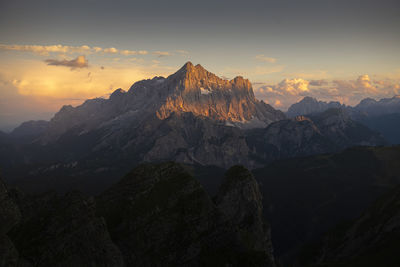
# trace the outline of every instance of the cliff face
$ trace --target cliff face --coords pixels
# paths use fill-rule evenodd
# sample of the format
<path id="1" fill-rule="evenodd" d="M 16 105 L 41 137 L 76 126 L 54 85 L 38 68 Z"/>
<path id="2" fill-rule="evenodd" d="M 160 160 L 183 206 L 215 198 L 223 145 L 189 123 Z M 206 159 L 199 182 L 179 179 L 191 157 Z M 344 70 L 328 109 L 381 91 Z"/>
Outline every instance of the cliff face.
<path id="1" fill-rule="evenodd" d="M 233 223 L 238 240 L 242 243 L 260 253 L 265 255 L 266 262 L 272 265 L 274 264 L 273 252 L 270 234 L 270 228 L 263 218 L 263 213 L 262 196 L 257 182 L 250 171 L 241 166 L 237 165 L 228 170 L 218 193 L 215 198 L 215 202 L 218 208 L 224 215 L 226 220 Z"/>
<path id="2" fill-rule="evenodd" d="M 157 112 L 158 116 L 163 119 L 167 117 L 173 112 L 181 111 L 186 112 L 191 112 L 196 115 L 205 116 L 217 120 L 221 120 L 229 122 L 235 122 L 248 123 L 254 120 L 262 122 L 265 126 L 273 121 L 284 118 L 282 113 L 273 109 L 265 104 L 255 99 L 251 84 L 248 80 L 240 76 L 230 81 L 222 79 L 207 71 L 200 65 L 193 66 L 189 61 L 177 72 L 166 79 L 166 83 L 167 91 L 170 92 L 164 103 Z"/>

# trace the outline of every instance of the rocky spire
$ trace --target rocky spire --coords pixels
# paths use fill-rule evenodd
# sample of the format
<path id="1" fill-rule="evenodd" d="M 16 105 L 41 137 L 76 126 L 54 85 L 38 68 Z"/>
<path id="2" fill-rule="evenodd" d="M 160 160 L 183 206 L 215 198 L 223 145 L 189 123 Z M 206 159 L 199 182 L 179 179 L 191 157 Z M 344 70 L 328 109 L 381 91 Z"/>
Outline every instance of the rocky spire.
<path id="1" fill-rule="evenodd" d="M 262 196 L 257 182 L 249 170 L 242 166 L 237 165 L 232 167 L 228 170 L 218 193 L 215 199 L 216 204 L 221 212 L 225 215 L 228 220 L 234 223 L 238 230 L 237 234 L 239 239 L 245 243 L 251 248 L 257 251 L 263 252 L 264 254 L 269 256 L 270 265 L 273 266 L 274 262 L 269 225 L 267 225 L 263 218 L 263 213 Z"/>

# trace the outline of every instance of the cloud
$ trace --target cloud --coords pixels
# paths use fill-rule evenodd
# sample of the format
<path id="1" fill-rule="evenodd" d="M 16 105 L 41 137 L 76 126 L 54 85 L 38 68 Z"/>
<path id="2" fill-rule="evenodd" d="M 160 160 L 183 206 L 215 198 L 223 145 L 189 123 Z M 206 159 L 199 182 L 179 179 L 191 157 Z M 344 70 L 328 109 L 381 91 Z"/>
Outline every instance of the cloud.
<path id="1" fill-rule="evenodd" d="M 98 46 L 92 48 L 95 53 L 98 53 L 102 51 L 103 49 L 100 47 L 96 47 Z"/>
<path id="2" fill-rule="evenodd" d="M 171 70 L 164 66 L 160 65 L 155 67 L 152 65 L 139 65 L 135 63 L 121 62 L 116 63 L 112 61 L 105 68 L 100 65 L 92 68 L 88 71 L 71 71 L 67 68 L 58 68 L 44 64 L 40 61 L 34 60 L 25 60 L 17 59 L 0 65 L 0 126 L 11 122 L 18 123 L 30 119 L 47 119 L 64 105 L 68 104 L 77 105 L 88 99 L 108 95 L 117 88 L 123 88 L 128 90 L 133 83 L 139 80 L 156 76 L 171 74 L 175 70 Z"/>
<path id="3" fill-rule="evenodd" d="M 107 48 L 103 49 L 104 54 L 105 53 L 109 53 L 114 54 L 119 52 L 118 49 L 117 49 L 113 47 L 109 47 L 111 48 Z"/>
<path id="4" fill-rule="evenodd" d="M 356 105 L 363 99 L 367 97 L 378 99 L 392 97 L 400 93 L 400 80 L 387 78 L 383 79 L 378 79 L 372 80 L 369 75 L 364 74 L 352 80 L 307 80 L 299 78 L 293 79 L 285 79 L 279 83 L 261 86 L 254 89 L 256 97 L 262 99 L 266 102 L 271 104 L 278 108 L 286 109 L 292 104 L 300 100 L 305 96 L 311 96 L 324 101 L 337 101 L 349 105 Z M 274 104 L 279 103 L 279 105 Z"/>
<path id="5" fill-rule="evenodd" d="M 10 45 L 0 44 L 0 50 L 11 50 L 16 51 L 31 52 L 36 53 L 42 55 L 49 55 L 49 53 L 86 53 L 90 52 L 91 48 L 87 45 L 77 46 L 52 45 L 45 46 L 41 45 Z"/>
<path id="6" fill-rule="evenodd" d="M 374 94 L 378 93 L 378 90 L 379 86 L 377 85 L 373 85 L 373 83 L 370 78 L 369 75 L 365 74 L 364 75 L 360 75 L 356 80 L 334 80 L 333 83 L 334 85 L 342 90 L 346 90 L 351 91 L 354 93 L 369 94 Z"/>
<path id="7" fill-rule="evenodd" d="M 263 62 L 274 63 L 278 60 L 276 58 L 268 57 L 262 54 L 258 54 L 260 55 L 256 55 L 255 58 L 257 60 Z"/>
<path id="8" fill-rule="evenodd" d="M 62 60 L 50 59 L 45 60 L 45 61 L 47 64 L 48 65 L 57 66 L 61 66 L 70 67 L 71 69 L 80 68 L 87 68 L 88 66 L 88 60 L 84 57 L 86 56 L 78 56 L 77 58 L 70 60 L 65 60 L 67 59 Z"/>
<path id="9" fill-rule="evenodd" d="M 158 56 L 159 57 L 171 56 L 172 54 L 169 52 L 165 51 L 156 51 L 151 54 Z"/>
<path id="10" fill-rule="evenodd" d="M 0 50 L 5 50 L 27 52 L 31 52 L 40 55 L 47 56 L 51 53 L 66 54 L 72 54 L 76 53 L 81 54 L 89 54 L 104 53 L 115 54 L 119 53 L 119 54 L 128 56 L 131 55 L 147 55 L 149 51 L 143 50 L 136 51 L 132 50 L 120 50 L 114 47 L 104 48 L 97 46 L 91 47 L 87 45 L 77 46 L 54 45 L 14 45 L 0 44 Z M 170 56 L 169 52 L 165 52 L 155 51 L 158 53 L 168 53 Z"/>
<path id="11" fill-rule="evenodd" d="M 119 54 L 124 55 L 128 55 L 126 56 L 133 55 L 144 55 L 148 54 L 148 52 L 144 50 L 137 51 L 127 50 L 123 50 L 119 52 L 121 53 Z"/>

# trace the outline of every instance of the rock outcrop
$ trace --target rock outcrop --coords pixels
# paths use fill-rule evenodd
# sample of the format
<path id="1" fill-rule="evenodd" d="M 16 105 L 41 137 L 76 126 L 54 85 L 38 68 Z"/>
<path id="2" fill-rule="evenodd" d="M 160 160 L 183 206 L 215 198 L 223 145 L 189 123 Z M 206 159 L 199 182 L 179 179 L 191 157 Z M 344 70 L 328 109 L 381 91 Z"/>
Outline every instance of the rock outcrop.
<path id="1" fill-rule="evenodd" d="M 235 191 L 235 187 L 243 185 L 245 191 L 238 189 L 241 195 L 233 194 L 228 197 L 229 192 L 224 190 L 222 194 L 217 201 L 217 207 L 211 200 L 197 180 L 192 177 L 181 165 L 174 163 L 141 165 L 126 176 L 117 184 L 98 197 L 99 213 L 106 217 L 111 235 L 116 244 L 120 247 L 127 265 L 154 266 L 227 266 L 274 266 L 270 240 L 268 233 L 268 229 L 262 219 L 261 210 L 262 206 L 257 184 L 252 177 L 243 177 L 243 173 L 236 173 L 234 168 L 228 172 L 230 178 L 235 180 L 234 176 L 238 175 L 237 179 L 242 180 L 241 184 L 234 181 L 228 190 Z M 232 207 L 234 211 L 238 203 L 243 206 L 231 215 Z M 245 192 L 254 193 L 254 196 L 243 196 Z M 252 209 L 244 210 L 245 206 Z"/>
<path id="2" fill-rule="evenodd" d="M 118 248 L 114 245 L 109 236 L 105 222 L 103 218 L 95 216 L 95 204 L 93 198 L 87 198 L 78 193 L 70 193 L 63 197 L 48 193 L 34 197 L 29 197 L 14 189 L 10 192 L 5 188 L 4 184 L 0 181 L 0 259 L 0 266 L 124 266 L 123 260 Z"/>
<path id="3" fill-rule="evenodd" d="M 273 252 L 270 234 L 270 228 L 263 218 L 263 213 L 262 196 L 257 182 L 254 178 L 251 172 L 242 166 L 237 165 L 228 170 L 218 193 L 215 198 L 215 202 L 218 208 L 224 215 L 226 220 L 232 223 L 236 232 L 237 239 L 243 244 L 265 256 L 265 264 L 274 264 Z"/>

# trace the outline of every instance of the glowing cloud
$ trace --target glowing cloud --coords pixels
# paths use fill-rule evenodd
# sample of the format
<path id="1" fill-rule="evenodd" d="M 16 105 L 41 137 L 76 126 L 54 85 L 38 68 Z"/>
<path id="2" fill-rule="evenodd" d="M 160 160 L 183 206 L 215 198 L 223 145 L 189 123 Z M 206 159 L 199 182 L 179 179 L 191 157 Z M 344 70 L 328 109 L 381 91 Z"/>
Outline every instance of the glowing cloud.
<path id="1" fill-rule="evenodd" d="M 86 45 L 79 46 L 75 46 L 53 45 L 46 46 L 40 45 L 10 45 L 0 44 L 0 50 L 11 50 L 16 51 L 31 52 L 36 53 L 42 55 L 49 55 L 49 53 L 87 53 L 91 51 L 90 47 Z"/>
<path id="2" fill-rule="evenodd" d="M 103 49 L 104 54 L 105 53 L 109 53 L 114 54 L 119 52 L 118 49 L 117 49 L 113 47 L 109 48 L 107 48 Z"/>
<path id="3" fill-rule="evenodd" d="M 147 55 L 149 51 L 143 50 L 136 51 L 132 50 L 120 50 L 114 47 L 104 48 L 96 46 L 92 47 L 86 45 L 78 46 L 53 45 L 12 45 L 0 44 L 0 50 L 5 50 L 25 52 L 30 52 L 41 55 L 47 56 L 51 53 L 66 54 L 72 54 L 76 53 L 83 54 L 87 54 L 104 53 L 115 54 L 119 53 L 119 54 L 128 56 L 131 55 Z M 159 53 L 160 56 L 170 55 L 170 52 L 165 52 L 157 51 L 153 53 Z"/>

